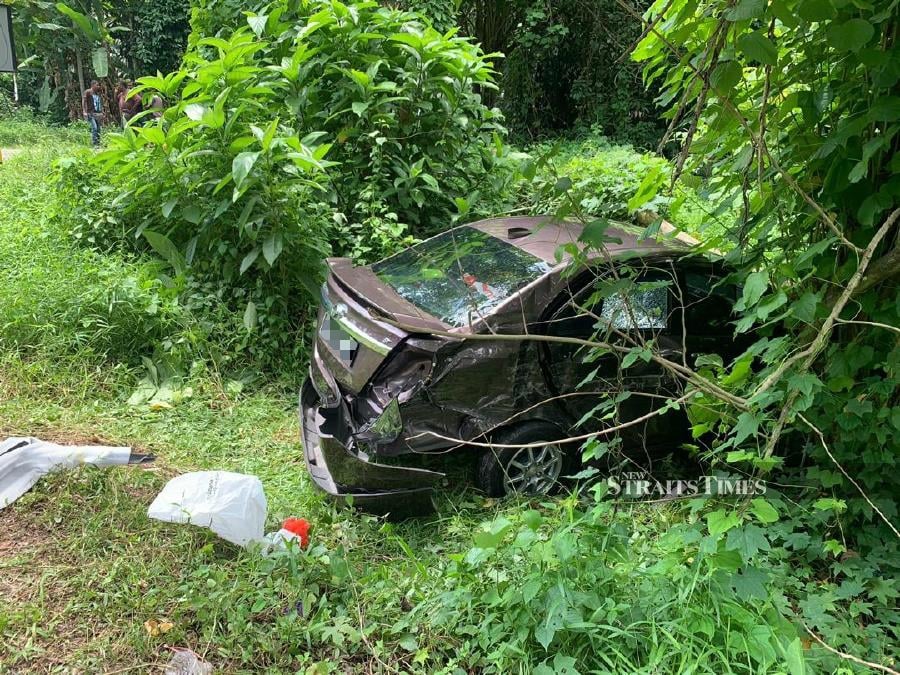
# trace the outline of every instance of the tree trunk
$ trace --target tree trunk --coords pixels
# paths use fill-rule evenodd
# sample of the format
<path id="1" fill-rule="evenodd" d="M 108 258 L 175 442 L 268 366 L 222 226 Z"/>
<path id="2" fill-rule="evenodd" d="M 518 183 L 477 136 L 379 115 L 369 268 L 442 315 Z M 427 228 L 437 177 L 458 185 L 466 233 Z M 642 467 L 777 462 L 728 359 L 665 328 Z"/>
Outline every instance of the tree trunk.
<path id="1" fill-rule="evenodd" d="M 79 102 L 81 97 L 86 89 L 83 71 L 81 53 L 76 46 L 75 50 L 76 62 L 76 71 L 79 88 Z M 83 103 L 79 103 L 80 107 L 82 107 L 81 113 L 84 114 Z"/>

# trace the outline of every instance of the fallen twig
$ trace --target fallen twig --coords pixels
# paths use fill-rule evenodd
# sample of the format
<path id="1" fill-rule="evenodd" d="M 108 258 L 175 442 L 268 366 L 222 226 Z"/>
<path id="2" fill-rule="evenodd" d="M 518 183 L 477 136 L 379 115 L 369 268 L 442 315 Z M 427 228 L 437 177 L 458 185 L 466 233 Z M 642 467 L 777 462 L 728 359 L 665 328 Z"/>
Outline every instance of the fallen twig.
<path id="1" fill-rule="evenodd" d="M 864 660 L 853 655 L 837 650 L 829 645 L 808 627 L 802 620 L 801 623 L 809 634 L 818 643 L 827 650 L 842 658 L 867 667 L 873 669 L 894 675 L 900 675 L 900 672 L 887 666 Z"/>

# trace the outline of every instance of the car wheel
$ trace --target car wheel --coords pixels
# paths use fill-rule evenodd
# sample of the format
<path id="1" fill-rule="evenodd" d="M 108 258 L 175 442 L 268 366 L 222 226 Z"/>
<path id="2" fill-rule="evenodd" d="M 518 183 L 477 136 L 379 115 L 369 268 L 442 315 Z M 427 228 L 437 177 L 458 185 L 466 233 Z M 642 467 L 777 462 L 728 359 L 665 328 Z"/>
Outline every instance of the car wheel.
<path id="1" fill-rule="evenodd" d="M 476 469 L 476 481 L 479 488 L 491 497 L 500 497 L 512 494 L 532 495 L 549 494 L 559 487 L 561 477 L 567 475 L 573 467 L 573 459 L 570 452 L 555 440 L 560 436 L 559 430 L 551 425 L 539 424 L 529 424 L 516 427 L 494 438 L 498 444 L 513 445 L 522 443 L 523 447 L 486 449 L 479 459 Z"/>

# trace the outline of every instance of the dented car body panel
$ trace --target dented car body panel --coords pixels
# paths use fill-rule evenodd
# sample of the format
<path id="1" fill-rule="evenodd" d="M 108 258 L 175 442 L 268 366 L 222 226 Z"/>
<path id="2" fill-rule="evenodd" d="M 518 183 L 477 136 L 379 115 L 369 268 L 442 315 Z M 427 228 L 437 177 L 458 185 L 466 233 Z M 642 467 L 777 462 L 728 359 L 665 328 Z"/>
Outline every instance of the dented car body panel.
<path id="1" fill-rule="evenodd" d="M 555 324 L 579 330 L 576 317 L 554 318 L 572 297 L 573 276 L 568 255 L 556 256 L 560 246 L 577 242 L 583 229 L 577 224 L 552 222 L 549 218 L 501 218 L 460 226 L 373 266 L 355 267 L 346 259 L 330 259 L 308 379 L 302 390 L 300 412 L 305 456 L 311 477 L 320 488 L 336 497 L 353 496 L 354 503 L 387 508 L 424 506 L 444 474 L 396 463 L 399 456 L 445 452 L 461 446 L 455 439 L 472 440 L 527 413 L 527 420 L 543 420 L 569 432 L 581 407 L 557 400 L 582 377 L 574 350 L 563 350 L 557 359 L 552 346 L 534 341 L 472 338 L 482 336 L 548 332 Z M 638 240 L 640 231 L 624 226 L 613 231 L 617 240 L 605 246 L 609 259 L 634 257 L 662 265 L 674 265 L 690 248 L 676 239 L 664 242 Z M 629 369 L 628 380 L 655 396 L 666 396 L 669 390 L 664 374 L 651 363 Z M 657 340 L 663 351 L 678 352 L 686 342 L 662 331 Z M 611 362 L 609 387 L 622 387 L 621 371 Z M 461 304 L 459 294 L 474 298 L 470 308 Z M 490 267 L 498 260 L 504 261 L 503 270 Z"/>

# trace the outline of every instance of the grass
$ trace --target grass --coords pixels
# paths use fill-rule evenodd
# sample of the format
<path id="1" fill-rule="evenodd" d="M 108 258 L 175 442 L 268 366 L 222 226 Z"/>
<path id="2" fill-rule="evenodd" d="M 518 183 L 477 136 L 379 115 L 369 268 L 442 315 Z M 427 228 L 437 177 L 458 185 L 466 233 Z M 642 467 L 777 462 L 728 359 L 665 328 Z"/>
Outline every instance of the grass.
<path id="1" fill-rule="evenodd" d="M 171 647 L 190 647 L 223 672 L 426 672 L 430 673 L 503 672 L 797 672 L 798 659 L 830 671 L 836 659 L 801 640 L 802 633 L 786 619 L 800 594 L 782 552 L 767 559 L 772 592 L 766 601 L 735 597 L 728 584 L 734 574 L 726 551 L 700 552 L 698 504 L 627 505 L 604 501 L 590 508 L 573 498 L 496 503 L 471 491 L 460 465 L 432 517 L 394 524 L 332 505 L 313 489 L 303 467 L 293 388 L 277 382 L 244 393 L 226 384 L 210 364 L 194 364 L 181 397 L 162 407 L 126 403 L 161 337 L 191 333 L 196 320 L 159 286 L 153 266 L 114 254 L 93 252 L 73 243 L 63 219 L 47 217 L 54 190 L 44 179 L 58 153 L 76 150 L 65 132 L 42 130 L 37 138 L 27 129 L 20 153 L 0 168 L 0 366 L 0 436 L 31 435 L 58 442 L 127 445 L 158 457 L 148 466 L 69 470 L 46 477 L 18 502 L 0 512 L 0 672 L 158 672 L 171 657 Z M 229 545 L 201 528 L 159 523 L 146 518 L 148 504 L 171 476 L 197 469 L 223 469 L 259 475 L 269 502 L 268 531 L 288 516 L 303 516 L 314 524 L 310 549 L 267 557 Z M 149 622 L 172 624 L 166 632 L 148 630 Z M 875 655 L 890 654 L 890 647 L 873 642 Z M 848 637 L 857 627 L 851 618 L 845 623 Z"/>

